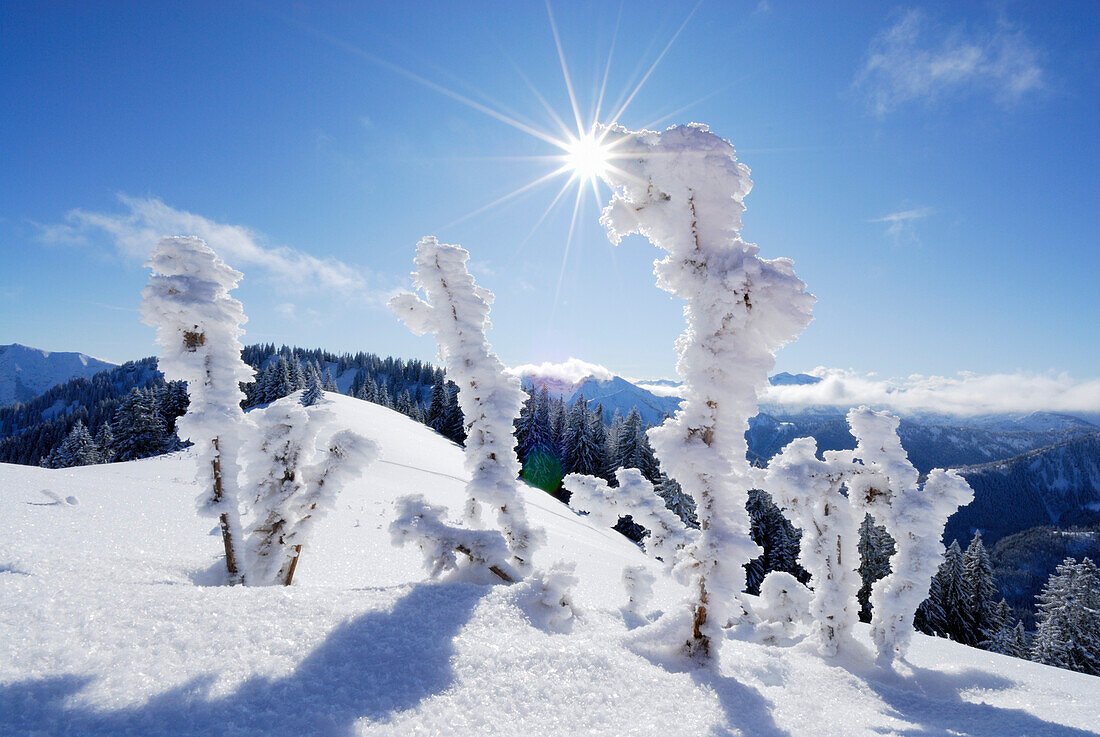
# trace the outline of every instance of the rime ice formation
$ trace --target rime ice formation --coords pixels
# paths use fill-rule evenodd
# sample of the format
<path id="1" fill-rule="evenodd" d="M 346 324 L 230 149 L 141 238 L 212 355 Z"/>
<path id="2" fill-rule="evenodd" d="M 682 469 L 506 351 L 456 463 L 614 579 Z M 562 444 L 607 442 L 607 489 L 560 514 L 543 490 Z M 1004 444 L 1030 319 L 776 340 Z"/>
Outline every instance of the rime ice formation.
<path id="1" fill-rule="evenodd" d="M 511 552 L 520 568 L 528 568 L 533 551 L 541 538 L 541 532 L 531 526 L 517 488 L 520 465 L 515 452 L 514 423 L 526 398 L 518 378 L 508 373 L 486 339 L 493 293 L 476 285 L 466 266 L 470 254 L 459 246 L 444 244 L 429 236 L 418 242 L 415 260 L 414 285 L 424 294 L 425 300 L 411 293 L 396 295 L 388 305 L 416 335 L 434 333 L 449 378 L 459 387 L 459 404 L 467 422 L 466 467 L 471 476 L 467 489 L 466 522 L 475 525 L 479 519 L 481 502 L 496 509 L 497 518 Z"/>
<path id="2" fill-rule="evenodd" d="M 896 551 L 890 560 L 891 573 L 873 585 L 871 599 L 873 611 L 872 637 L 881 659 L 889 660 L 897 655 L 904 656 L 912 637 L 914 615 L 921 602 L 927 597 L 931 580 L 943 559 L 944 549 L 941 539 L 947 519 L 960 507 L 973 500 L 973 493 L 966 481 L 954 471 L 932 470 L 923 485 L 918 485 L 919 473 L 910 462 L 897 434 L 900 419 L 887 412 L 875 412 L 865 406 L 849 411 L 847 418 L 853 435 L 857 440 L 857 449 L 829 454 L 845 471 L 849 500 L 862 519 L 862 509 L 884 526 L 895 541 Z"/>
<path id="3" fill-rule="evenodd" d="M 396 517 L 389 528 L 393 543 L 398 547 L 410 543 L 416 545 L 423 554 L 425 568 L 433 578 L 452 572 L 468 573 L 477 580 L 485 580 L 483 572 L 488 571 L 498 579 L 509 582 L 517 580 L 518 574 L 510 564 L 511 556 L 503 536 L 499 531 L 461 528 L 445 523 L 446 509 L 440 505 L 430 505 L 421 494 L 402 496 L 395 501 Z"/>
<path id="4" fill-rule="evenodd" d="M 942 532 L 949 515 L 974 497 L 966 481 L 955 472 L 934 469 L 922 486 L 897 436 L 898 417 L 861 407 L 848 413 L 849 426 L 858 443 L 854 451 L 825 451 L 823 461 L 816 458 L 816 441 L 807 437 L 790 442 L 770 463 L 761 483 L 779 506 L 791 514 L 793 523 L 803 530 L 799 562 L 811 573 L 814 592 L 811 604 L 814 637 L 822 654 L 833 655 L 845 646 L 858 616 L 856 593 L 860 587 L 858 542 L 860 521 L 868 514 L 885 527 L 897 545 L 890 562 L 891 572 L 872 587 L 872 639 L 882 661 L 904 656 L 912 637 L 914 613 L 928 594 L 931 581 L 943 559 Z"/>
<path id="5" fill-rule="evenodd" d="M 679 517 L 667 509 L 663 499 L 655 493 L 653 485 L 636 468 L 621 468 L 616 471 L 617 487 L 611 487 L 601 478 L 578 474 L 570 474 L 564 478 L 563 485 L 571 494 L 569 504 L 576 511 L 586 513 L 600 526 L 614 527 L 622 516 L 631 516 L 635 523 L 645 528 L 649 533 L 644 540 L 645 551 L 651 556 L 660 558 L 672 566 L 679 552 L 698 537 L 697 531 L 687 527 Z"/>
<path id="6" fill-rule="evenodd" d="M 241 303 L 228 295 L 244 276 L 227 265 L 201 239 L 193 237 L 162 238 L 146 264 L 154 272 L 143 292 L 142 321 L 157 328 L 156 339 L 161 348 L 158 364 L 166 379 L 186 381 L 190 402 L 187 413 L 178 420 L 177 427 L 181 439 L 193 441 L 197 451 L 198 481 L 202 492 L 198 502 L 203 513 L 219 518 L 225 547 L 227 568 L 231 581 L 240 580 L 242 572 L 237 558 L 241 535 L 238 480 L 240 447 L 249 425 L 239 404 L 245 398 L 238 384 L 253 381 L 254 371 L 241 360 L 241 326 L 246 320 Z"/>
<path id="7" fill-rule="evenodd" d="M 275 402 L 259 415 L 255 437 L 245 446 L 246 472 L 253 498 L 252 518 L 246 547 L 247 583 L 251 585 L 290 585 L 303 547 L 316 523 L 331 511 L 341 487 L 377 459 L 379 452 L 377 444 L 349 430 L 331 431 L 334 419 L 323 402 L 307 407 L 302 405 L 298 392 Z M 318 448 L 318 439 L 327 436 L 322 447 Z"/>
<path id="8" fill-rule="evenodd" d="M 858 530 L 859 522 L 842 491 L 844 476 L 833 464 L 816 458 L 816 441 L 811 438 L 800 438 L 790 443 L 770 462 L 763 485 L 779 507 L 788 511 L 794 524 L 802 529 L 799 563 L 810 573 L 814 591 L 810 606 L 813 638 L 822 654 L 834 655 L 851 641 L 851 633 L 858 619 L 856 594 L 861 584 L 859 575 Z"/>
<path id="9" fill-rule="evenodd" d="M 745 505 L 751 481 L 744 440 L 749 418 L 757 413 L 757 395 L 765 388 L 776 350 L 797 337 L 810 321 L 813 301 L 787 259 L 760 259 L 757 247 L 740 239 L 743 200 L 752 187 L 748 168 L 736 160 L 733 146 L 701 125 L 691 124 L 665 130 L 633 132 L 619 126 L 603 129 L 612 160 L 603 177 L 616 192 L 600 218 L 614 244 L 629 233 L 640 233 L 668 254 L 654 265 L 658 286 L 685 300 L 687 328 L 677 343 L 685 400 L 677 414 L 649 434 L 663 469 L 697 501 L 701 535 L 689 551 L 688 572 L 694 592 L 692 627 L 683 636 L 688 655 L 710 656 L 712 641 L 722 638 L 722 626 L 743 616 L 739 598 L 746 579 L 742 565 L 760 552 L 751 539 Z"/>

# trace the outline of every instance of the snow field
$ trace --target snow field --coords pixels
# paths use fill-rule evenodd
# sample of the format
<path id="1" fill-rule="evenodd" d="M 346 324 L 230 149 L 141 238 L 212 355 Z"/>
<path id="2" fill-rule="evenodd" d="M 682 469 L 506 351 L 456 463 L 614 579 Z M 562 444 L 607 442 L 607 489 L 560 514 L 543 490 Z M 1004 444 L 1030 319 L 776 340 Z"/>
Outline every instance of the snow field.
<path id="1" fill-rule="evenodd" d="M 330 394 L 339 424 L 379 443 L 382 458 L 348 485 L 305 546 L 292 588 L 204 586 L 219 576 L 221 541 L 213 520 L 199 516 L 194 506 L 193 457 L 187 452 L 145 461 L 59 470 L 0 465 L 0 735 L 473 735 L 838 735 L 861 734 L 1097 735 L 1100 680 L 916 635 L 907 661 L 894 673 L 874 667 L 866 626 L 855 627 L 867 658 L 823 660 L 804 645 L 784 648 L 731 639 L 722 644 L 719 671 L 681 671 L 647 655 L 660 624 L 630 629 L 620 610 L 628 600 L 621 579 L 624 566 L 642 566 L 656 577 L 653 596 L 642 613 L 686 611 L 685 591 L 627 539 L 594 525 L 538 490 L 525 490 L 529 518 L 547 531 L 547 543 L 536 552 L 534 568 L 545 571 L 558 561 L 576 564 L 574 597 L 579 612 L 568 635 L 538 627 L 531 582 L 489 587 L 465 583 L 425 582 L 418 551 L 392 547 L 387 530 L 395 498 L 416 492 L 460 515 L 466 480 L 460 448 L 392 410 Z M 76 506 L 54 504 L 40 489 L 79 499 Z"/>

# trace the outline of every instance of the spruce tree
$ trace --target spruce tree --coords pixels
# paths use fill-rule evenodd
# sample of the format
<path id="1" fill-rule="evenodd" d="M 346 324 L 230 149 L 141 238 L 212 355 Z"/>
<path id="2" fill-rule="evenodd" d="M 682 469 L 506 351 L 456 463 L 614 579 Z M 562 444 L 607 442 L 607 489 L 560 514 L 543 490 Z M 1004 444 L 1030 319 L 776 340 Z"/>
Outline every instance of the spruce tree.
<path id="1" fill-rule="evenodd" d="M 101 455 L 99 449 L 84 423 L 78 419 L 61 443 L 43 460 L 42 465 L 51 468 L 65 468 L 99 463 Z"/>
<path id="2" fill-rule="evenodd" d="M 970 628 L 966 634 L 966 639 L 961 641 L 971 645 L 977 645 L 984 639 L 983 630 L 996 630 L 998 626 L 995 613 L 997 589 L 993 579 L 992 565 L 979 531 L 974 534 L 964 556 L 964 578 L 970 614 L 969 621 Z"/>
<path id="3" fill-rule="evenodd" d="M 1031 652 L 1032 660 L 1093 675 L 1100 675 L 1100 578 L 1095 564 L 1087 557 L 1079 563 L 1068 557 L 1049 579 L 1038 597 L 1038 617 L 1035 638 Z"/>
<path id="4" fill-rule="evenodd" d="M 310 377 L 307 385 L 302 395 L 300 402 L 302 405 L 308 407 L 316 405 L 324 399 L 323 394 L 322 381 L 319 375 L 314 371 Z"/>
<path id="5" fill-rule="evenodd" d="M 918 631 L 928 635 L 945 636 L 947 630 L 946 615 L 943 609 L 943 602 L 942 579 L 938 572 L 931 580 L 928 597 L 918 607 L 914 616 L 914 628 Z M 940 571 L 945 570 L 941 564 Z"/>
<path id="6" fill-rule="evenodd" d="M 615 453 L 613 461 L 614 468 L 636 468 L 645 472 L 644 454 L 641 445 L 643 429 L 641 418 L 635 406 L 630 410 L 618 431 Z"/>
<path id="7" fill-rule="evenodd" d="M 610 481 L 613 476 L 614 469 L 610 467 L 610 458 L 608 453 L 607 436 L 607 429 L 603 420 L 604 411 L 601 403 L 597 403 L 596 407 L 591 412 L 588 419 L 588 431 L 592 441 L 596 458 L 594 466 L 595 470 L 592 474 Z"/>
<path id="8" fill-rule="evenodd" d="M 112 424 L 115 432 L 116 459 L 120 461 L 125 461 L 149 457 L 160 453 L 165 445 L 166 429 L 152 390 L 135 388 L 125 397 L 116 411 Z"/>
<path id="9" fill-rule="evenodd" d="M 1001 599 L 999 603 L 993 608 L 993 616 L 990 621 L 990 626 L 982 630 L 982 639 L 979 644 L 982 649 L 1001 654 L 1024 658 L 1028 657 L 1026 647 L 1022 647 L 1017 634 L 1017 627 L 1020 623 L 1013 618 L 1011 610 L 1005 600 Z"/>
<path id="10" fill-rule="evenodd" d="M 443 434 L 444 429 L 447 395 L 443 380 L 439 380 L 432 388 L 430 400 L 427 412 L 425 418 L 426 424 L 437 432 Z"/>
<path id="11" fill-rule="evenodd" d="M 859 553 L 861 562 L 859 568 L 862 584 L 857 595 L 860 605 L 859 619 L 864 622 L 870 622 L 872 613 L 870 599 L 872 586 L 874 582 L 890 574 L 890 558 L 896 550 L 896 546 L 884 527 L 875 524 L 869 513 L 864 519 L 860 527 Z"/>
<path id="12" fill-rule="evenodd" d="M 965 580 L 963 554 L 957 542 L 953 541 L 945 553 L 945 558 L 933 580 L 932 588 L 938 595 L 937 609 L 942 613 L 942 629 L 934 629 L 938 634 L 942 634 L 958 642 L 966 643 L 974 630 L 968 591 Z"/>
<path id="13" fill-rule="evenodd" d="M 110 423 L 104 422 L 100 427 L 95 437 L 95 441 L 100 453 L 100 463 L 112 463 L 115 457 L 115 441 L 113 431 Z"/>
<path id="14" fill-rule="evenodd" d="M 680 518 L 686 526 L 698 528 L 699 524 L 696 514 L 696 505 L 694 500 L 684 492 L 678 483 L 662 472 L 659 476 L 654 491 L 664 499 L 666 507 Z"/>
<path id="15" fill-rule="evenodd" d="M 548 392 L 542 388 L 536 396 L 529 427 L 520 450 L 523 454 L 523 477 L 526 482 L 547 492 L 554 492 L 560 485 L 564 475 L 551 420 L 551 402 Z"/>
<path id="16" fill-rule="evenodd" d="M 464 444 L 466 436 L 465 420 L 458 401 L 458 387 L 451 381 L 447 381 L 445 388 L 447 396 L 444 407 L 443 434 L 450 439 L 459 444 Z"/>

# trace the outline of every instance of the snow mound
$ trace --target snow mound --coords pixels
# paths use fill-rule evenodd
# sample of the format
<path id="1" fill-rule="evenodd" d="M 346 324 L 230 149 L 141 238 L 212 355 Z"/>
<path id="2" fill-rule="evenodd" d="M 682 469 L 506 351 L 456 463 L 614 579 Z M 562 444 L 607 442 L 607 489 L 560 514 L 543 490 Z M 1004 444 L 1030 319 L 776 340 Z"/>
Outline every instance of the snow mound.
<path id="1" fill-rule="evenodd" d="M 203 572 L 219 563 L 221 541 L 194 509 L 194 458 L 189 452 L 120 464 L 53 470 L 0 464 L 0 735 L 419 735 L 869 735 L 874 734 L 1095 735 L 1100 680 L 916 635 L 907 661 L 891 672 L 862 661 L 826 661 L 804 649 L 727 639 L 722 645 L 720 670 L 677 671 L 635 645 L 654 634 L 621 609 L 651 575 L 654 588 L 640 607 L 648 615 L 682 610 L 685 593 L 644 552 L 610 529 L 603 529 L 536 489 L 523 489 L 531 521 L 545 528 L 548 539 L 532 561 L 540 576 L 512 586 L 427 581 L 418 552 L 389 542 L 394 500 L 410 493 L 451 508 L 461 507 L 466 480 L 460 448 L 400 414 L 358 400 L 332 396 L 337 423 L 378 444 L 380 459 L 358 479 L 349 480 L 330 514 L 316 524 L 291 587 L 203 587 Z M 41 489 L 79 498 L 79 505 L 45 505 Z M 869 645 L 866 626 L 856 625 L 856 638 Z"/>

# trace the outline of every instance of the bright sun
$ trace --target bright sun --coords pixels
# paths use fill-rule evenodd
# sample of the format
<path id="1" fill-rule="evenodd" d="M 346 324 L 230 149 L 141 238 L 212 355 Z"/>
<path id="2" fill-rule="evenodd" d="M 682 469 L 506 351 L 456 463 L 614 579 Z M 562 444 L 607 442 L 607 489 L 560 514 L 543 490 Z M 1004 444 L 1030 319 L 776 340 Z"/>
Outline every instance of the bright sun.
<path id="1" fill-rule="evenodd" d="M 599 178 L 607 169 L 610 157 L 610 152 L 608 148 L 594 132 L 589 132 L 569 142 L 565 149 L 565 166 L 574 172 L 575 177 L 580 180 L 594 180 Z"/>

